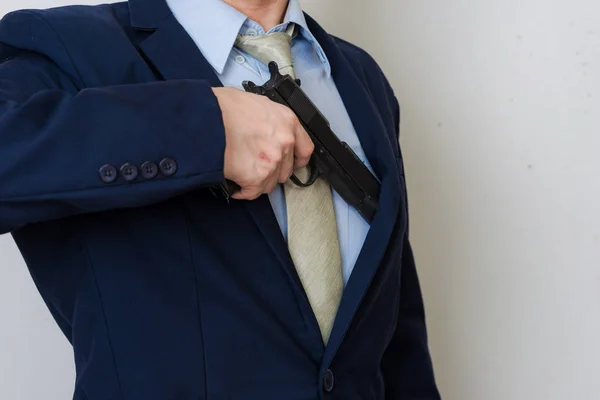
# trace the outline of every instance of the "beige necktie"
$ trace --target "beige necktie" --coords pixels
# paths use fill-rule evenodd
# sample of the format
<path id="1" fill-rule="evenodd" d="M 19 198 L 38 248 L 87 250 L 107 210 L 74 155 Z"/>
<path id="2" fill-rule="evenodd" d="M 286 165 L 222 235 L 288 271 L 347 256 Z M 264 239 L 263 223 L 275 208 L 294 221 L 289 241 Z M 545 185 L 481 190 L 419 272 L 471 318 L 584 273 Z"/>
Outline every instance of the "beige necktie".
<path id="1" fill-rule="evenodd" d="M 328 341 L 343 291 L 342 269 L 336 219 L 330 185 L 320 177 L 314 184 L 308 187 L 299 187 L 289 181 L 284 184 L 287 211 L 288 233 L 288 245 L 291 256 L 321 330 L 324 343 Z M 290 24 L 290 28 L 285 32 L 275 32 L 263 35 L 249 36 L 238 36 L 236 46 L 266 64 L 272 61 L 277 63 L 283 75 L 288 74 L 295 79 L 290 47 L 294 24 Z M 294 171 L 297 178 L 304 182 L 308 181 L 309 173 L 307 167 Z"/>

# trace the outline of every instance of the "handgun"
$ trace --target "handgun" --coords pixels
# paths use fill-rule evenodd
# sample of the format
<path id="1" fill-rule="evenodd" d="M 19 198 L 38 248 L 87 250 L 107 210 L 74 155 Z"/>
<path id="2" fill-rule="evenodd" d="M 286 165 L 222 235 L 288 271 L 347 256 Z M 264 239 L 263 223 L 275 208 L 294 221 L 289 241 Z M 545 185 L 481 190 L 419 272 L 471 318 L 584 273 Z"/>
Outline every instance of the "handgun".
<path id="1" fill-rule="evenodd" d="M 281 75 L 277 63 L 271 61 L 268 65 L 271 77 L 264 85 L 259 86 L 250 81 L 244 81 L 242 85 L 245 91 L 266 96 L 272 100 L 290 108 L 295 114 L 314 143 L 314 151 L 309 162 L 310 176 L 308 182 L 302 182 L 294 175 L 290 178 L 295 185 L 302 186 L 309 186 L 321 176 L 329 183 L 332 188 L 371 225 L 377 210 L 380 190 L 380 182 L 363 163 L 347 143 L 341 141 L 331 129 L 328 121 L 300 87 L 300 80 L 294 79 L 289 75 Z M 238 190 L 240 186 L 228 180 L 222 189 L 229 197 Z"/>

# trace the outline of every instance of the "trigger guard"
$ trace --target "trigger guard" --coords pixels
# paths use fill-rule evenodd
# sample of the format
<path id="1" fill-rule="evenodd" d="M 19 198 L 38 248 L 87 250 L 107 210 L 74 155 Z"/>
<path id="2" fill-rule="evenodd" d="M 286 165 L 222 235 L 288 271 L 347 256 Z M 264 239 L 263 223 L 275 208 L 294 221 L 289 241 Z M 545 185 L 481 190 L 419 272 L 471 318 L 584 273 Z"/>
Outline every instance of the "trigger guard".
<path id="1" fill-rule="evenodd" d="M 321 174 L 316 164 L 314 157 L 311 157 L 309 164 L 311 173 L 307 182 L 303 183 L 293 173 L 290 179 L 296 186 L 301 187 L 308 187 L 314 184 Z"/>

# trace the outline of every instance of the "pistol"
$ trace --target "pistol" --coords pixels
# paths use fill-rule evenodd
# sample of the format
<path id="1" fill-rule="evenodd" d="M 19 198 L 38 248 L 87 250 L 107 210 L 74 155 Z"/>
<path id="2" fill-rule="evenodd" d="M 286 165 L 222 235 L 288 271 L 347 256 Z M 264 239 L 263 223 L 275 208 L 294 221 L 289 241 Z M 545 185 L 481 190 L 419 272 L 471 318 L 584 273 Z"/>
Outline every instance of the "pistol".
<path id="1" fill-rule="evenodd" d="M 367 222 L 371 224 L 377 210 L 381 183 L 362 162 L 347 143 L 340 141 L 331 129 L 328 121 L 308 97 L 300 87 L 300 80 L 295 80 L 289 75 L 281 75 L 277 63 L 271 61 L 268 65 L 271 77 L 264 85 L 259 86 L 249 81 L 244 81 L 242 85 L 245 91 L 266 96 L 272 100 L 290 108 L 295 114 L 314 143 L 314 151 L 309 162 L 310 176 L 308 182 L 302 182 L 294 175 L 289 179 L 295 184 L 302 187 L 309 186 L 322 176 L 330 185 L 350 206 L 354 207 Z M 227 198 L 238 190 L 240 186 L 228 180 L 221 188 Z"/>

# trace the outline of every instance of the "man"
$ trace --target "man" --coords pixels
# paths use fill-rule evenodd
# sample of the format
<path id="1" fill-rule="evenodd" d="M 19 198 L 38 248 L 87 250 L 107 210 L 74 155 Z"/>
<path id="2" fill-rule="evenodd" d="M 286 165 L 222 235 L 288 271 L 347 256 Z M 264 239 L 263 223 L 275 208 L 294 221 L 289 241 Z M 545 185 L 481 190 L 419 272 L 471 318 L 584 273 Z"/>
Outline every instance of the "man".
<path id="1" fill-rule="evenodd" d="M 407 231 L 408 220 L 402 158 L 398 144 L 399 107 L 391 87 L 373 59 L 359 48 L 326 33 L 314 20 L 302 12 L 296 0 L 133 0 L 121 4 L 14 12 L 0 22 L 0 233 L 11 232 L 47 305 L 74 349 L 77 374 L 74 399 L 83 400 L 369 399 L 439 400 L 428 349 L 423 304 Z M 281 71 L 299 79 L 302 87 L 329 120 L 333 131 L 350 147 L 381 182 L 380 202 L 374 220 L 369 224 L 322 179 L 305 189 L 288 182 L 292 173 L 305 174 L 314 146 L 293 112 L 263 96 L 239 90 L 244 79 L 261 85 L 268 77 L 267 60 L 278 60 Z M 224 199 L 217 190 L 227 179 L 242 187 L 231 199 Z"/>

